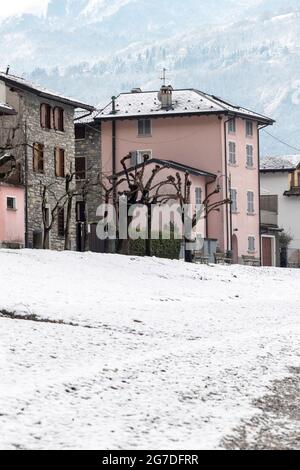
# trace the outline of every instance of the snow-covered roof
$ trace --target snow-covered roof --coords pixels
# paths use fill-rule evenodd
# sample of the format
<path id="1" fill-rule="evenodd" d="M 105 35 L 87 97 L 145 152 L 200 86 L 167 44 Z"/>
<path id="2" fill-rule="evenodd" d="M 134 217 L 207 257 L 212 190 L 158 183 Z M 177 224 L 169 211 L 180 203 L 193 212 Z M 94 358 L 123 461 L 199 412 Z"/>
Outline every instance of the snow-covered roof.
<path id="1" fill-rule="evenodd" d="M 164 109 L 159 100 L 157 91 L 139 92 L 122 93 L 115 99 L 115 105 L 116 113 L 112 112 L 112 102 L 108 104 L 105 108 L 95 113 L 95 119 L 129 118 L 144 117 L 148 117 L 180 115 L 222 114 L 234 115 L 256 120 L 262 123 L 273 124 L 273 120 L 244 108 L 229 103 L 219 98 L 194 89 L 183 89 L 181 90 L 173 90 L 172 105 L 169 109 Z"/>
<path id="2" fill-rule="evenodd" d="M 0 100 L 0 113 L 3 114 L 15 114 L 15 110 L 10 106 L 4 103 L 3 104 Z"/>
<path id="3" fill-rule="evenodd" d="M 54 100 L 74 107 L 75 108 L 79 108 L 90 111 L 94 110 L 94 107 L 73 99 L 56 93 L 40 86 L 32 82 L 20 77 L 2 72 L 0 70 L 0 80 L 13 87 L 25 90 L 47 99 Z"/>
<path id="4" fill-rule="evenodd" d="M 288 155 L 284 156 L 268 156 L 264 157 L 261 161 L 260 168 L 262 172 L 273 171 L 290 171 L 295 169 L 299 166 L 300 162 L 300 155 Z"/>

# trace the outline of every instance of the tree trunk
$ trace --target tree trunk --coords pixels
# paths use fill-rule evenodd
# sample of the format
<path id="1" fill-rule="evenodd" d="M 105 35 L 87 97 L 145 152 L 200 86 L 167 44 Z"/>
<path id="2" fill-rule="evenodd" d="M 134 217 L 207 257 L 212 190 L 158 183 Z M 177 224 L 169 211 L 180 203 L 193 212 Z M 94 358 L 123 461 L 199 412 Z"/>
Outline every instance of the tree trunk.
<path id="1" fill-rule="evenodd" d="M 50 229 L 48 228 L 44 228 L 43 245 L 43 249 L 45 250 L 49 249 L 49 239 Z"/>

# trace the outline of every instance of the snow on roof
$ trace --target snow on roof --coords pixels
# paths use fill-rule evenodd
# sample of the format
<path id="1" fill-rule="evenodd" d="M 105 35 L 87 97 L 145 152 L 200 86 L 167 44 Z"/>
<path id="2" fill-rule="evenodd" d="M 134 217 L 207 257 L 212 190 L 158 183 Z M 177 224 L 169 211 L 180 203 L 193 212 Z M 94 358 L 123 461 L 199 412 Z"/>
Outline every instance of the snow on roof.
<path id="1" fill-rule="evenodd" d="M 112 113 L 112 103 L 109 103 L 103 110 L 99 110 L 95 115 L 95 119 L 127 118 L 131 117 L 146 116 L 150 117 L 171 115 L 212 114 L 230 114 L 257 120 L 262 123 L 273 124 L 273 120 L 244 108 L 229 103 L 219 98 L 194 89 L 184 89 L 182 90 L 173 90 L 173 103 L 171 108 L 167 109 L 163 109 L 159 100 L 157 91 L 139 92 L 121 93 L 116 99 L 115 103 L 116 113 Z"/>
<path id="2" fill-rule="evenodd" d="M 4 82 L 8 85 L 28 91 L 48 99 L 50 99 L 64 103 L 74 107 L 83 109 L 91 111 L 94 110 L 94 107 L 73 99 L 56 93 L 40 86 L 32 82 L 20 77 L 2 72 L 0 70 L 0 81 Z"/>
<path id="3" fill-rule="evenodd" d="M 15 112 L 15 110 L 10 106 L 4 103 L 3 104 L 0 100 L 0 113 L 7 114 L 14 114 Z"/>
<path id="4" fill-rule="evenodd" d="M 300 163 L 300 155 L 288 155 L 284 156 L 267 156 L 262 159 L 260 167 L 261 171 L 279 171 L 281 170 L 286 171 L 296 169 L 297 167 Z"/>

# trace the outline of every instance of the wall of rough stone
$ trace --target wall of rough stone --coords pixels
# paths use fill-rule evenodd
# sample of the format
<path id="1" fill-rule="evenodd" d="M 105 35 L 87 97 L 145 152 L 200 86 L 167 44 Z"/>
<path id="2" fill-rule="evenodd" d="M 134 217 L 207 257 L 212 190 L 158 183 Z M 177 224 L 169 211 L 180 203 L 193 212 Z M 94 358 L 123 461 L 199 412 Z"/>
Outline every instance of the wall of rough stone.
<path id="1" fill-rule="evenodd" d="M 102 170 L 101 169 L 102 165 L 101 150 L 101 128 L 99 123 L 92 123 L 90 124 L 79 124 L 85 127 L 85 139 L 75 140 L 75 153 L 76 157 L 84 157 L 86 160 L 86 178 L 90 180 L 92 184 L 90 185 L 86 200 L 87 201 L 86 214 L 88 223 L 97 222 L 96 212 L 98 207 L 101 202 L 101 189 L 99 185 L 93 186 Z"/>
<path id="2" fill-rule="evenodd" d="M 25 162 L 27 153 L 28 169 L 28 240 L 29 247 L 33 247 L 33 236 L 35 231 L 41 231 L 43 228 L 42 217 L 42 206 L 41 187 L 44 185 L 52 185 L 51 190 L 55 192 L 56 198 L 60 198 L 65 192 L 65 179 L 55 177 L 55 158 L 54 153 L 56 146 L 65 150 L 65 172 L 71 171 L 75 171 L 75 146 L 74 123 L 74 108 L 56 101 L 47 100 L 29 92 L 17 91 L 7 95 L 8 104 L 13 101 L 14 106 L 18 100 L 18 116 L 14 117 L 0 117 L 0 128 L 9 127 L 17 122 L 20 122 L 20 129 L 14 138 L 17 145 L 16 152 L 22 165 L 23 173 L 23 179 L 25 184 Z M 53 107 L 58 106 L 64 108 L 64 132 L 60 132 L 53 129 L 47 130 L 42 128 L 40 122 L 40 107 L 43 102 Z M 44 174 L 33 172 L 33 143 L 39 143 L 44 145 Z M 50 249 L 64 250 L 64 237 L 59 237 L 58 233 L 57 220 L 56 220 L 51 231 L 50 240 Z M 75 200 L 72 212 L 71 229 L 70 233 L 71 243 L 70 249 L 76 249 Z M 55 197 L 49 196 L 48 204 L 50 209 L 54 207 L 55 203 Z M 19 145 L 22 140 L 22 143 L 27 145 Z"/>
<path id="3" fill-rule="evenodd" d="M 57 102 L 44 99 L 29 93 L 25 93 L 24 100 L 23 119 L 26 126 L 26 136 L 29 147 L 27 147 L 28 157 L 28 206 L 29 222 L 28 226 L 29 246 L 31 247 L 33 243 L 33 232 L 42 228 L 41 189 L 42 185 L 53 185 L 50 190 L 54 192 L 57 200 L 65 194 L 65 179 L 56 177 L 55 174 L 55 148 L 58 147 L 65 150 L 65 173 L 72 172 L 75 170 L 75 146 L 74 123 L 74 108 Z M 57 131 L 53 129 L 49 130 L 42 128 L 40 122 L 40 106 L 44 103 L 48 104 L 53 107 L 58 106 L 64 108 L 64 132 Z M 40 143 L 44 145 L 44 174 L 33 172 L 33 154 L 32 147 L 34 143 Z M 57 220 L 56 220 L 51 231 L 50 240 L 50 249 L 60 250 L 64 249 L 64 238 L 58 236 Z M 71 237 L 71 249 L 75 249 L 76 245 L 75 208 L 75 200 L 72 213 L 71 228 L 70 239 Z M 53 208 L 56 202 L 54 198 L 49 195 L 49 207 Z"/>

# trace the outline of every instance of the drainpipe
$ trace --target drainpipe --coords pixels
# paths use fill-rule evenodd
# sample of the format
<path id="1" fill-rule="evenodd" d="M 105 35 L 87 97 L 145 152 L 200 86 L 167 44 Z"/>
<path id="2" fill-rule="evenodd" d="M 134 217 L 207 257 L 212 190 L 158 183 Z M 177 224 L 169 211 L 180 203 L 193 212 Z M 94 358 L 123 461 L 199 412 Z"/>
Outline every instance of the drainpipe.
<path id="1" fill-rule="evenodd" d="M 262 227 L 261 221 L 262 223 L 261 214 L 261 191 L 260 170 L 260 131 L 267 127 L 268 127 L 269 124 L 264 124 L 266 125 L 258 126 L 258 131 L 257 135 L 258 141 L 258 182 L 259 202 L 258 201 L 259 209 L 259 243 L 260 251 L 259 249 L 260 255 L 260 264 L 262 267 L 262 230 L 261 225 Z"/>
<path id="2" fill-rule="evenodd" d="M 226 192 L 225 196 L 227 201 L 229 199 L 228 188 L 228 159 L 227 138 L 227 123 L 231 121 L 231 119 L 235 116 L 231 117 L 225 121 L 224 122 L 224 142 L 225 148 L 224 146 L 225 163 L 225 167 L 226 187 Z M 230 235 L 229 232 L 229 220 L 228 207 L 228 203 L 226 203 L 226 224 L 227 244 L 227 252 L 229 252 L 232 246 L 232 231 Z"/>
<path id="3" fill-rule="evenodd" d="M 26 120 L 25 125 L 25 155 L 24 175 L 25 191 L 25 248 L 29 248 L 29 241 L 28 220 L 28 151 L 27 130 L 27 122 Z"/>
<path id="4" fill-rule="evenodd" d="M 112 175 L 115 176 L 116 174 L 116 121 L 114 118 L 112 121 Z M 116 183 L 115 179 L 113 179 L 113 202 L 115 203 L 117 198 Z M 116 108 L 115 104 L 116 98 L 114 95 L 112 98 L 112 114 L 116 114 Z"/>

